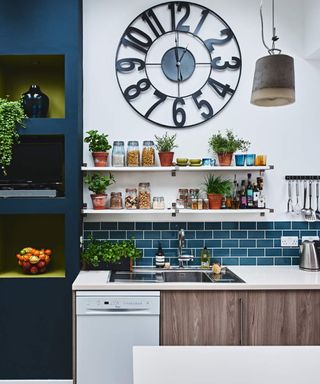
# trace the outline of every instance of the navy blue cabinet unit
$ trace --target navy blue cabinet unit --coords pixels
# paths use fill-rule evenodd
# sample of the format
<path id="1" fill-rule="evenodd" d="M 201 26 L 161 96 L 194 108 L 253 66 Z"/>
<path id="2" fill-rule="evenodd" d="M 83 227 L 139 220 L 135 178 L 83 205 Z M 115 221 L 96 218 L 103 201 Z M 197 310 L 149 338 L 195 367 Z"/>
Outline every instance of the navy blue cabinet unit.
<path id="1" fill-rule="evenodd" d="M 82 6 L 80 0 L 35 0 L 31 1 L 19 0 L 0 0 L 0 98 L 9 93 L 15 99 L 34 82 L 39 82 L 42 90 L 50 97 L 49 118 L 28 119 L 26 129 L 20 130 L 23 135 L 61 137 L 64 144 L 63 174 L 64 190 L 62 195 L 56 198 L 0 198 L 0 380 L 13 379 L 72 379 L 72 308 L 71 285 L 79 270 L 79 239 L 81 232 L 81 201 L 82 181 L 80 171 L 82 160 Z M 10 270 L 17 246 L 40 246 L 42 241 L 53 248 L 53 259 L 59 260 L 60 275 L 54 273 L 41 276 L 25 276 Z M 52 269 L 59 264 L 52 262 Z M 26 244 L 29 238 L 33 244 Z"/>

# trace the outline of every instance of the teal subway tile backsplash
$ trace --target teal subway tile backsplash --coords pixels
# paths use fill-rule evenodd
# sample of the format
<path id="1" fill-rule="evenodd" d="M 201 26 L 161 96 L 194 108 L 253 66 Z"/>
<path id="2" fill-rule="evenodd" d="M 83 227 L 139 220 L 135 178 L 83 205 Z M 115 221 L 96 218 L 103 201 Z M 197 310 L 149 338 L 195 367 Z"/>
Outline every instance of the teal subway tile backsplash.
<path id="1" fill-rule="evenodd" d="M 206 245 L 211 254 L 211 259 L 220 262 L 225 265 L 297 265 L 299 261 L 299 248 L 281 248 L 281 236 L 298 236 L 300 241 L 302 236 L 314 236 L 320 234 L 320 223 L 294 222 L 284 221 L 282 222 L 149 222 L 86 222 L 83 226 L 83 237 L 85 242 L 89 241 L 91 236 L 99 240 L 109 239 L 114 242 L 134 238 L 137 246 L 143 251 L 143 259 L 136 262 L 138 266 L 154 266 L 154 259 L 159 243 L 162 245 L 166 258 L 173 265 L 177 265 L 178 243 L 178 232 L 180 228 L 185 229 L 186 245 L 185 253 L 192 253 L 196 258 L 188 265 L 199 265 L 201 251 Z"/>

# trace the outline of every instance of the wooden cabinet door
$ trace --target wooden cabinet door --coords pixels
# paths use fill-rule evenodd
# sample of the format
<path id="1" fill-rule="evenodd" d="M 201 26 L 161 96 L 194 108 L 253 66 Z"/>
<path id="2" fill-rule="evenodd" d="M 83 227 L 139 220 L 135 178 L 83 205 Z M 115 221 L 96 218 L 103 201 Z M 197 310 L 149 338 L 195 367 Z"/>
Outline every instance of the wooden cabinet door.
<path id="1" fill-rule="evenodd" d="M 247 339 L 248 345 L 320 345 L 320 291 L 249 291 L 247 295 Z"/>
<path id="2" fill-rule="evenodd" d="M 161 345 L 237 345 L 241 344 L 242 334 L 242 293 L 235 291 L 166 291 L 161 293 Z"/>

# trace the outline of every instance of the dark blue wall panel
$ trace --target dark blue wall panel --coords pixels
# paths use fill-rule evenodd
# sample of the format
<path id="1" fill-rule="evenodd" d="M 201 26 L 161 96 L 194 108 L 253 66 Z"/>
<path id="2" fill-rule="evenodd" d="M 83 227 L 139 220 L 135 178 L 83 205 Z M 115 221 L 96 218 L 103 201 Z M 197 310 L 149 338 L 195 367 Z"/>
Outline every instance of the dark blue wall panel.
<path id="1" fill-rule="evenodd" d="M 66 119 L 60 124 L 58 119 L 53 122 L 57 127 L 57 133 L 65 135 L 66 151 L 66 164 L 65 168 L 66 182 L 66 195 L 63 201 L 49 202 L 19 199 L 16 204 L 11 200 L 0 202 L 0 214 L 37 213 L 59 213 L 65 215 L 65 236 L 66 278 L 18 279 L 0 279 L 0 379 L 70 379 L 72 375 L 72 314 L 71 285 L 79 270 L 79 250 L 81 195 L 82 187 L 80 169 L 82 158 L 82 10 L 81 0 L 0 0 L 0 54 L 65 54 Z M 56 128 L 49 121 L 42 133 L 54 133 Z M 39 128 L 29 120 L 28 125 L 31 133 Z"/>

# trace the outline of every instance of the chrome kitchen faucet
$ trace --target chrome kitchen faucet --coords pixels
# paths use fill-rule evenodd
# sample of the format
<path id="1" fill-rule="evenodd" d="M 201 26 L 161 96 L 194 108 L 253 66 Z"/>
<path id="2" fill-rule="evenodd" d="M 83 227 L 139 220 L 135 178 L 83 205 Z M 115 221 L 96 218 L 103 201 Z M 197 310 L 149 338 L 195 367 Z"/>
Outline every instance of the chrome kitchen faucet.
<path id="1" fill-rule="evenodd" d="M 179 268 L 184 268 L 184 262 L 188 262 L 194 258 L 194 256 L 192 255 L 183 255 L 183 249 L 185 246 L 185 234 L 184 229 L 180 229 L 178 233 L 178 254 Z"/>

